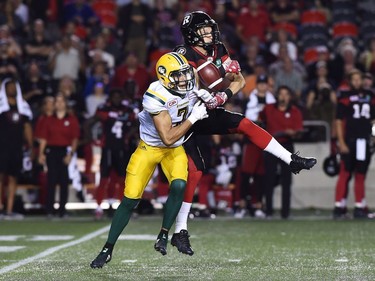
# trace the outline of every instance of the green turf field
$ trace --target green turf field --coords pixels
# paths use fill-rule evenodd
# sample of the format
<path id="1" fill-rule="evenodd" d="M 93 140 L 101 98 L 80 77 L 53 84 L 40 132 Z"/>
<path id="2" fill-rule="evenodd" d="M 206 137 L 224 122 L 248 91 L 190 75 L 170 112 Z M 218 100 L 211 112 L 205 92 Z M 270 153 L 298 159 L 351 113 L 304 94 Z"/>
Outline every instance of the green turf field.
<path id="1" fill-rule="evenodd" d="M 163 256 L 152 248 L 161 222 L 161 216 L 143 217 L 131 220 L 126 232 L 128 240 L 121 240 L 117 243 L 112 261 L 101 269 L 90 269 L 89 264 L 104 244 L 107 232 L 105 228 L 111 221 L 95 222 L 89 217 L 73 218 L 63 221 L 45 221 L 41 218 L 28 218 L 22 221 L 0 221 L 0 280 L 62 280 L 77 281 L 116 280 L 303 280 L 366 280 L 371 281 L 375 280 L 375 221 L 333 221 L 329 219 L 297 218 L 287 221 L 278 220 L 268 221 L 259 221 L 251 219 L 236 220 L 227 218 L 220 218 L 213 220 L 190 220 L 190 232 L 194 235 L 191 240 L 196 253 L 192 257 L 181 254 L 169 245 L 168 254 Z M 45 241 L 46 235 L 53 235 L 50 241 Z"/>

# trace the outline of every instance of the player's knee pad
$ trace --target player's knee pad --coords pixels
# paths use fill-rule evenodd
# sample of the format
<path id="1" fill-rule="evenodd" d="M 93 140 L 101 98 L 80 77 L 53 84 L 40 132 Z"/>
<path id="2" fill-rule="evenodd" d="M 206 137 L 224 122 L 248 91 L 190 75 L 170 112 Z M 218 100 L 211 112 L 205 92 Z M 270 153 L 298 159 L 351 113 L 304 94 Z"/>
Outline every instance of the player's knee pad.
<path id="1" fill-rule="evenodd" d="M 183 196 L 185 191 L 186 185 L 186 181 L 178 179 L 171 181 L 170 190 L 170 192 L 173 194 L 180 196 L 180 195 Z"/>

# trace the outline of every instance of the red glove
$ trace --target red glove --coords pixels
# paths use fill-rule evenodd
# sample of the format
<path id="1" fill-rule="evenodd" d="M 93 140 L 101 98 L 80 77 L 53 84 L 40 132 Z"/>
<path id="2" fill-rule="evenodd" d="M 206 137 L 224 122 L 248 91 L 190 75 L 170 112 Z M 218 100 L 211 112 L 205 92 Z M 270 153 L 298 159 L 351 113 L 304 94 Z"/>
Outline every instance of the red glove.
<path id="1" fill-rule="evenodd" d="M 227 101 L 228 97 L 226 93 L 224 92 L 217 92 L 213 98 L 207 102 L 205 104 L 208 109 L 213 109 L 217 108 L 217 107 L 222 105 Z"/>
<path id="2" fill-rule="evenodd" d="M 241 68 L 237 60 L 232 60 L 225 70 L 227 74 L 228 72 L 230 73 L 234 73 L 238 74 L 241 70 Z"/>

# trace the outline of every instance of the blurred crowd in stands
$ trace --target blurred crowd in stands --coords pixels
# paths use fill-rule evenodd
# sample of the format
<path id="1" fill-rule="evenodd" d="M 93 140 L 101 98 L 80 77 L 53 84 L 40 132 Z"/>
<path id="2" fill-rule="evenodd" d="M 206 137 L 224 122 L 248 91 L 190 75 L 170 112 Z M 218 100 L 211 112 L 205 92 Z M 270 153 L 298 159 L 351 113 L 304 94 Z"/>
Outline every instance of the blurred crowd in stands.
<path id="1" fill-rule="evenodd" d="M 280 85 L 288 86 L 293 92 L 293 102 L 301 110 L 304 120 L 323 120 L 330 126 L 335 116 L 336 92 L 348 89 L 347 74 L 354 69 L 361 70 L 366 88 L 372 89 L 375 70 L 375 2 L 370 0 L 351 1 L 347 0 L 200 0 L 153 0 L 0 0 L 0 81 L 10 77 L 16 79 L 20 85 L 23 97 L 30 105 L 33 115 L 32 123 L 34 127 L 39 117 L 51 110 L 48 102 L 60 92 L 66 99 L 69 110 L 78 118 L 81 132 L 77 151 L 79 159 L 84 159 L 85 167 L 81 172 L 83 186 L 95 186 L 98 182 L 92 170 L 94 148 L 100 147 L 102 130 L 96 113 L 99 106 L 105 104 L 111 91 L 115 89 L 121 92 L 123 101 L 136 115 L 141 109 L 141 98 L 150 82 L 156 79 L 154 67 L 159 57 L 184 41 L 178 27 L 186 12 L 197 10 L 205 11 L 218 23 L 221 37 L 232 57 L 240 62 L 246 85 L 242 92 L 230 100 L 226 106 L 239 112 L 246 113 L 250 93 L 256 88 L 261 76 L 267 76 L 267 90 L 274 94 Z M 241 183 L 241 171 L 243 140 L 236 136 L 222 137 L 208 136 L 202 142 L 208 169 L 199 189 L 198 202 L 212 209 L 233 207 L 239 200 L 240 192 L 235 191 Z M 43 186 L 45 181 L 39 174 L 44 171 L 34 159 L 33 177 L 22 175 L 19 183 L 30 181 L 37 186 Z M 166 191 L 154 184 L 151 198 L 165 195 Z M 126 145 L 136 145 L 136 135 Z M 6 201 L 6 192 L 3 186 L 2 203 Z M 163 179 L 159 172 L 159 186 L 163 185 Z M 137 121 L 130 124 L 137 129 Z M 90 192 L 95 193 L 95 188 L 90 188 Z M 226 202 L 222 207 L 218 202 Z M 227 171 L 231 176 L 225 177 Z M 156 189 L 160 193 L 155 196 Z M 254 181 L 247 179 L 250 184 Z"/>

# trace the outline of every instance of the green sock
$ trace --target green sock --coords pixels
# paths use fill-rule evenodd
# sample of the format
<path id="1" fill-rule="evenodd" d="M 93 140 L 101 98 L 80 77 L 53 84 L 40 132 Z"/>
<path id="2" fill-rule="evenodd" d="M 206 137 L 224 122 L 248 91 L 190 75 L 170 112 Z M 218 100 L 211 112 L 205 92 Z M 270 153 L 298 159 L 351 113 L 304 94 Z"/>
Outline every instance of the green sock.
<path id="1" fill-rule="evenodd" d="M 186 181 L 182 180 L 173 180 L 170 186 L 170 190 L 168 198 L 165 206 L 163 219 L 162 228 L 169 230 L 172 226 L 181 207 L 183 201 L 184 193 L 186 185 Z"/>
<path id="2" fill-rule="evenodd" d="M 115 244 L 118 238 L 128 223 L 131 216 L 133 210 L 140 200 L 141 199 L 130 199 L 126 197 L 124 197 L 117 209 L 115 213 L 113 218 L 108 236 L 107 244 L 108 243 L 109 243 L 113 245 Z"/>

